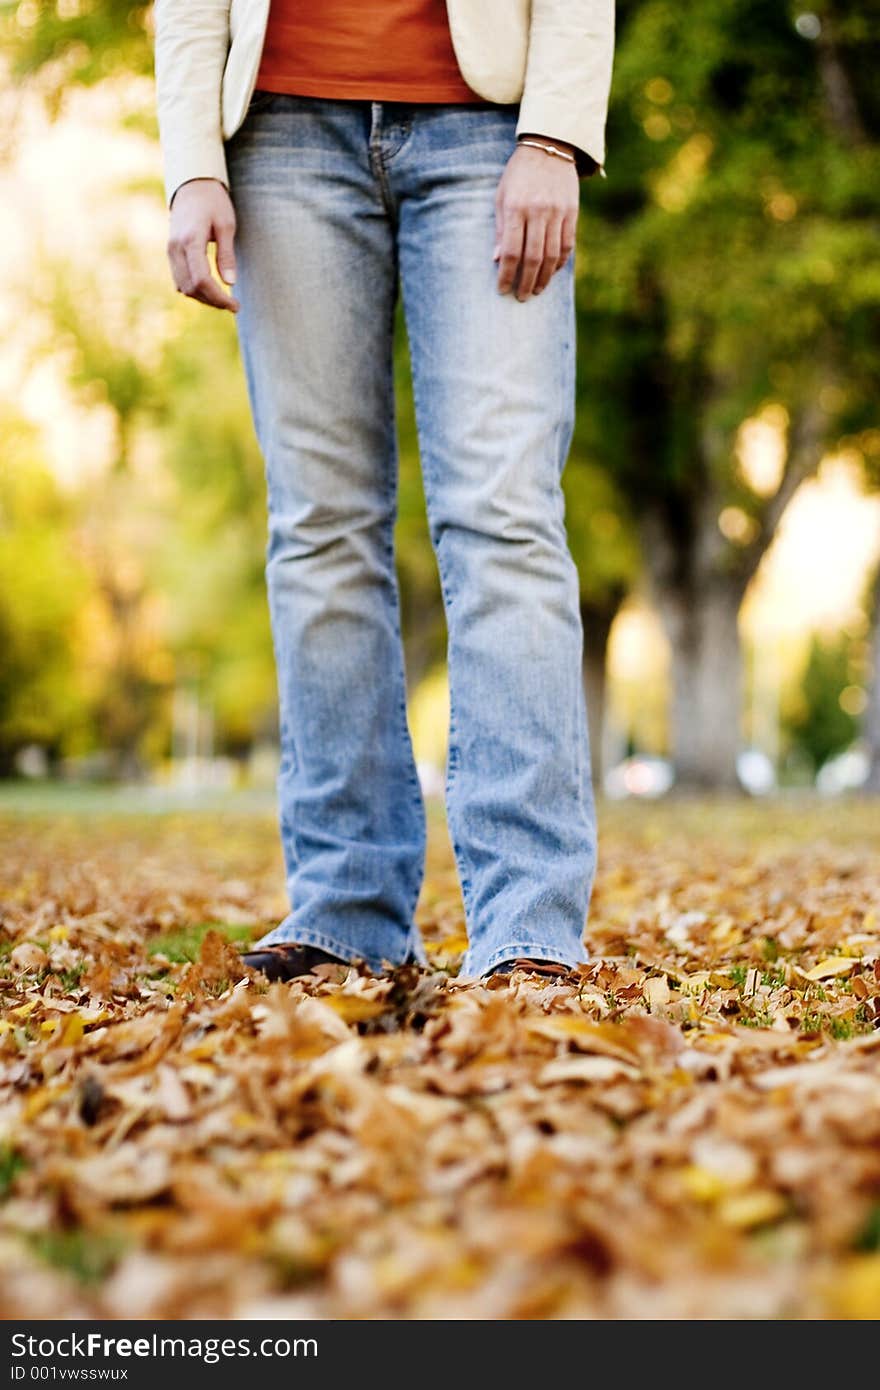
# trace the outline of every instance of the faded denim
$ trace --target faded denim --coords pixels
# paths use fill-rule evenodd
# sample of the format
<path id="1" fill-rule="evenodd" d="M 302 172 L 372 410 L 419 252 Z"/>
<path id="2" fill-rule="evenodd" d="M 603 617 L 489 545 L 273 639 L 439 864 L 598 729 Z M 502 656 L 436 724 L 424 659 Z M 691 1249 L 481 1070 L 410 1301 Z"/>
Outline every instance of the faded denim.
<path id="1" fill-rule="evenodd" d="M 494 196 L 515 141 L 516 106 L 484 108 L 321 99 L 257 92 L 242 128 L 225 145 L 237 217 L 238 327 L 255 425 L 266 466 L 269 516 L 266 574 L 279 686 L 281 757 L 278 785 L 281 832 L 292 911 L 262 942 L 301 941 L 374 966 L 425 956 L 413 918 L 424 870 L 425 816 L 409 735 L 393 543 L 397 466 L 392 370 L 393 321 L 399 284 L 410 342 L 423 476 L 448 625 L 451 706 L 446 805 L 471 940 L 462 973 L 473 977 L 519 955 L 576 963 L 585 958 L 582 936 L 595 871 L 596 827 L 584 693 L 577 574 L 567 546 L 560 481 L 573 428 L 575 345 L 572 260 L 540 295 L 522 304 L 496 289 Z"/>

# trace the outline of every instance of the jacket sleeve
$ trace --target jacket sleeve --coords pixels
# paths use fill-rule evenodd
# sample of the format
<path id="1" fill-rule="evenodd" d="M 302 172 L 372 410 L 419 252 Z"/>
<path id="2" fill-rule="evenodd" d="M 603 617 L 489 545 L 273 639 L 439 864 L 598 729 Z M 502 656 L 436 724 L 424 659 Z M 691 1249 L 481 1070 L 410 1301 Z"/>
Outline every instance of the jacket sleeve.
<path id="1" fill-rule="evenodd" d="M 614 0 L 532 0 L 527 66 L 516 134 L 534 133 L 567 142 L 576 148 L 580 173 L 592 172 L 597 167 L 604 176 L 605 131 L 614 49 Z"/>
<path id="2" fill-rule="evenodd" d="M 228 185 L 221 121 L 221 94 L 223 74 L 230 42 L 229 0 L 155 0 L 155 64 L 158 121 L 163 158 L 166 198 L 169 205 L 179 185 L 194 178 L 215 178 Z"/>

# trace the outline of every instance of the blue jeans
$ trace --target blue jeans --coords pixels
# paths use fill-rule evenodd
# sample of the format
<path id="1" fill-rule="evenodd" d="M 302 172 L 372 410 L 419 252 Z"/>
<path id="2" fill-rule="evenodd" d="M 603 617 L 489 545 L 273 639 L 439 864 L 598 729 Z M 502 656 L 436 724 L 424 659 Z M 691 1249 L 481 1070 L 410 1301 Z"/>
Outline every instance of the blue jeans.
<path id="1" fill-rule="evenodd" d="M 231 187 L 237 214 L 238 328 L 256 429 L 266 466 L 269 514 L 266 574 L 279 687 L 281 758 L 278 782 L 281 832 L 292 911 L 261 943 L 301 942 L 377 967 L 425 956 L 413 918 L 424 870 L 425 815 L 408 729 L 394 544 L 397 468 L 392 371 L 393 320 L 400 283 L 410 344 L 423 477 L 447 620 L 451 705 L 446 804 L 471 939 L 462 974 L 478 975 L 521 955 L 574 964 L 584 959 L 582 936 L 595 868 L 596 832 L 583 682 L 578 577 L 567 546 L 560 481 L 572 432 L 575 358 L 572 261 L 525 304 L 498 293 L 493 259 L 495 190 L 515 141 L 516 107 L 377 103 L 256 93 L 244 124 L 226 144 Z"/>

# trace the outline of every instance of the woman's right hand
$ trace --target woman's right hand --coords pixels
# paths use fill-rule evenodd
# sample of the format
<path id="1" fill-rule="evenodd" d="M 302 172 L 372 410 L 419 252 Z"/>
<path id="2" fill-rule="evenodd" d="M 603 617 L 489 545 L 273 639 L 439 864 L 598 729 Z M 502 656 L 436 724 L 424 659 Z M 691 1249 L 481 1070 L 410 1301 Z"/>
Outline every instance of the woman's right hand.
<path id="1" fill-rule="evenodd" d="M 234 284 L 236 276 L 234 241 L 236 225 L 234 209 L 230 195 L 224 184 L 214 178 L 197 178 L 186 182 L 175 191 L 171 204 L 168 253 L 174 283 L 180 293 L 215 308 L 237 312 L 240 304 L 218 281 L 212 273 L 207 252 L 210 242 L 215 243 L 218 271 L 226 287 Z"/>

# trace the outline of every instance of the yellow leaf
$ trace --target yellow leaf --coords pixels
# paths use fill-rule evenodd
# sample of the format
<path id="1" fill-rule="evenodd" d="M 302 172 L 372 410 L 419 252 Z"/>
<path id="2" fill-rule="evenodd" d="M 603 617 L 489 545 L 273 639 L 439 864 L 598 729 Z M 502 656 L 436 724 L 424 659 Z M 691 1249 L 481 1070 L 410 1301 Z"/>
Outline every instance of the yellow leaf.
<path id="1" fill-rule="evenodd" d="M 22 1116 L 25 1121 L 33 1119 L 38 1115 L 49 1105 L 70 1088 L 65 1085 L 39 1087 L 28 1097 L 23 1106 Z"/>
<path id="2" fill-rule="evenodd" d="M 701 1045 L 707 1044 L 712 1048 L 730 1047 L 736 1045 L 736 1039 L 730 1032 L 709 1031 L 700 1035 L 699 1040 Z"/>
<path id="3" fill-rule="evenodd" d="M 809 971 L 803 973 L 805 978 L 816 981 L 841 975 L 848 973 L 853 967 L 854 961 L 852 957 L 833 956 L 824 959 Z"/>
<path id="4" fill-rule="evenodd" d="M 720 946 L 729 947 L 739 944 L 743 938 L 742 930 L 731 920 L 723 920 L 710 930 L 709 936 L 711 940 Z"/>
<path id="5" fill-rule="evenodd" d="M 455 934 L 437 941 L 430 941 L 425 943 L 425 949 L 429 957 L 457 954 L 465 952 L 468 947 L 468 937 L 462 934 Z"/>
<path id="6" fill-rule="evenodd" d="M 578 1015 L 560 1014 L 527 1019 L 526 1026 L 528 1032 L 557 1041 L 566 1041 L 582 1051 L 598 1053 L 620 1058 L 627 1061 L 637 1060 L 637 1054 L 618 1025 L 610 1024 L 597 1024 Z"/>
<path id="7" fill-rule="evenodd" d="M 69 930 L 67 926 L 59 924 L 52 927 L 48 934 L 50 940 L 54 942 L 61 942 L 67 940 L 69 936 Z"/>
<path id="8" fill-rule="evenodd" d="M 842 1319 L 863 1320 L 876 1320 L 880 1315 L 880 1254 L 852 1257 L 844 1266 L 830 1292 L 829 1300 L 834 1315 Z"/>
<path id="9" fill-rule="evenodd" d="M 9 1011 L 11 1015 L 20 1018 L 26 1018 L 38 1007 L 41 1001 L 38 999 L 30 999 L 29 1001 Z"/>
<path id="10" fill-rule="evenodd" d="M 61 1046 L 68 1047 L 76 1046 L 81 1040 L 84 1034 L 84 1021 L 79 1011 L 68 1015 L 64 1023 L 59 1040 Z"/>
<path id="11" fill-rule="evenodd" d="M 259 1124 L 255 1117 L 248 1112 L 239 1110 L 234 1112 L 231 1117 L 231 1123 L 236 1129 L 243 1130 L 252 1129 Z"/>
<path id="12" fill-rule="evenodd" d="M 732 1195 L 723 1200 L 718 1209 L 718 1217 L 724 1225 L 737 1229 L 749 1229 L 778 1220 L 787 1210 L 787 1201 L 776 1191 L 758 1189 L 753 1191 Z"/>
<path id="13" fill-rule="evenodd" d="M 484 1272 L 481 1266 L 471 1257 L 464 1255 L 462 1258 L 445 1267 L 442 1272 L 442 1278 L 444 1285 L 457 1289 L 465 1289 L 475 1287 Z"/>
<path id="14" fill-rule="evenodd" d="M 723 1178 L 717 1173 L 698 1165 L 690 1165 L 681 1172 L 682 1182 L 689 1195 L 697 1201 L 706 1202 L 712 1202 L 722 1197 L 727 1189 Z"/>
<path id="15" fill-rule="evenodd" d="M 321 1001 L 333 1009 L 346 1023 L 354 1023 L 368 1020 L 376 1017 L 385 1012 L 387 1007 L 384 1001 L 373 999 L 367 999 L 360 996 L 340 994 L 329 997 Z"/>
<path id="16" fill-rule="evenodd" d="M 102 1022 L 111 1017 L 110 1013 L 107 1009 L 93 1006 L 80 1011 L 84 1024 L 90 1025 Z"/>

